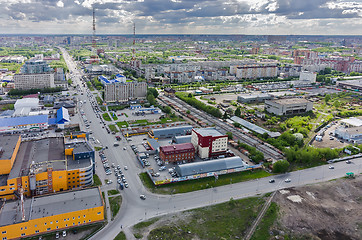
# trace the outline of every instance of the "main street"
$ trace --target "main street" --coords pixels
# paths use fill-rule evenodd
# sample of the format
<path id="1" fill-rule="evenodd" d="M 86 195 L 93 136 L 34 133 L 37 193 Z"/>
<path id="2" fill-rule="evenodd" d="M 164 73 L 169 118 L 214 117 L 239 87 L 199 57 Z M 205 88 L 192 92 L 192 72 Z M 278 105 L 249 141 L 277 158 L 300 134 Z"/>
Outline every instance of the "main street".
<path id="1" fill-rule="evenodd" d="M 110 221 L 105 227 L 92 237 L 92 239 L 113 239 L 122 229 L 126 234 L 128 240 L 134 238 L 130 231 L 131 226 L 139 222 L 153 217 L 175 212 L 206 206 L 227 201 L 231 199 L 238 199 L 274 191 L 280 189 L 316 183 L 342 177 L 348 172 L 361 173 L 362 167 L 362 158 L 353 159 L 351 164 L 347 164 L 343 161 L 338 163 L 334 163 L 334 169 L 329 169 L 327 165 L 270 177 L 213 188 L 189 193 L 172 195 L 159 195 L 148 192 L 143 185 L 138 176 L 139 173 L 143 171 L 136 161 L 134 153 L 130 149 L 128 142 L 123 137 L 119 145 L 122 147 L 113 147 L 114 135 L 108 134 L 105 129 L 100 127 L 99 121 L 88 100 L 87 103 L 82 107 L 88 119 L 92 121 L 91 126 L 94 135 L 103 145 L 108 147 L 105 153 L 110 162 L 123 166 L 128 165 L 129 171 L 123 171 L 130 186 L 128 189 L 121 191 L 122 199 L 122 205 L 120 211 L 113 221 Z M 73 80 L 77 85 L 83 86 L 80 79 L 81 74 L 76 68 L 76 66 L 67 53 L 62 49 L 64 57 L 70 70 L 74 75 Z M 99 159 L 97 158 L 97 167 L 96 171 L 102 180 L 106 177 Z M 114 184 L 102 186 L 103 191 L 116 188 L 116 183 L 112 183 Z M 146 200 L 140 200 L 140 194 L 146 194 Z M 86 100 L 87 94 L 79 96 L 80 100 Z M 275 183 L 268 183 L 271 178 L 275 178 Z M 288 183 L 284 181 L 287 178 L 292 180 Z M 127 150 L 122 150 L 123 146 L 127 146 Z M 82 86 L 82 91 L 87 91 Z"/>

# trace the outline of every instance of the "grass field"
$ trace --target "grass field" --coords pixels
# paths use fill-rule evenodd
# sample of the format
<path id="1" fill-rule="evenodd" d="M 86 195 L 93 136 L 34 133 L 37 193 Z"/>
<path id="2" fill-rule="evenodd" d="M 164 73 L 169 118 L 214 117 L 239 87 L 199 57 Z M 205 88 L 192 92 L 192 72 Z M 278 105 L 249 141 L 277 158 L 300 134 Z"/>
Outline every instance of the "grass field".
<path id="1" fill-rule="evenodd" d="M 115 125 L 111 124 L 112 125 L 108 125 L 110 130 L 113 132 L 119 132 L 117 128 L 116 129 Z"/>
<path id="2" fill-rule="evenodd" d="M 113 239 L 116 240 L 126 240 L 126 237 L 123 231 L 122 231 Z"/>
<path id="3" fill-rule="evenodd" d="M 169 219 L 162 221 L 156 223 L 157 227 L 150 231 L 147 239 L 151 240 L 156 239 L 206 239 L 210 240 L 229 239 L 243 239 L 244 236 L 261 209 L 263 204 L 265 201 L 263 197 L 253 197 L 239 200 L 235 200 L 231 199 L 227 202 L 203 208 L 182 212 L 179 217 L 171 217 Z M 138 228 L 134 233 L 142 234 L 142 228 Z M 146 223 L 144 227 L 148 227 Z"/>
<path id="4" fill-rule="evenodd" d="M 118 118 L 116 114 L 112 112 L 111 114 L 110 112 L 110 114 L 113 119 L 114 120 L 118 120 Z"/>
<path id="5" fill-rule="evenodd" d="M 123 121 L 121 122 L 117 122 L 118 127 L 121 128 L 128 127 L 129 125 L 127 121 Z"/>
<path id="6" fill-rule="evenodd" d="M 119 211 L 121 204 L 122 200 L 121 196 L 118 196 L 114 197 L 109 197 L 109 201 L 112 215 L 112 220 L 116 216 Z"/>
<path id="7" fill-rule="evenodd" d="M 274 223 L 276 220 L 278 216 L 278 210 L 279 210 L 278 206 L 275 202 L 271 202 L 271 204 L 265 214 L 255 231 L 251 239 L 252 240 L 260 240 L 269 239 L 270 237 L 270 232 L 269 234 L 270 228 Z"/>
<path id="8" fill-rule="evenodd" d="M 111 119 L 108 113 L 103 113 L 102 116 L 105 121 L 111 121 Z"/>
<path id="9" fill-rule="evenodd" d="M 151 191 L 155 193 L 164 194 L 173 194 L 190 192 L 224 185 L 260 178 L 266 177 L 272 175 L 262 170 L 256 170 L 252 171 L 247 171 L 236 173 L 221 175 L 215 183 L 215 178 L 211 177 L 193 180 L 175 183 L 163 185 L 155 186 L 147 174 L 148 173 L 142 173 L 139 175 L 142 181 L 147 188 Z"/>
<path id="10" fill-rule="evenodd" d="M 119 194 L 120 192 L 118 190 L 114 189 L 110 190 L 107 191 L 109 192 L 107 192 L 109 196 Z"/>
<path id="11" fill-rule="evenodd" d="M 103 103 L 102 99 L 98 96 L 96 96 L 96 100 L 98 104 L 98 105 L 102 105 Z"/>
<path id="12" fill-rule="evenodd" d="M 93 177 L 93 181 L 94 181 L 93 185 L 95 186 L 99 186 L 103 184 L 102 183 L 99 177 L 97 176 L 99 175 L 94 174 Z"/>

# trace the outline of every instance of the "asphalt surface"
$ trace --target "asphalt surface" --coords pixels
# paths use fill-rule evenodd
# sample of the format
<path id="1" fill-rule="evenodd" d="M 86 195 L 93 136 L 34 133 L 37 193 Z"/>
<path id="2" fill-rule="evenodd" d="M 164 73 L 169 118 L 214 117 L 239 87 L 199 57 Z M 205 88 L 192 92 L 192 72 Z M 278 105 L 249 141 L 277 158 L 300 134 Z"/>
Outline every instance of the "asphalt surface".
<path id="1" fill-rule="evenodd" d="M 351 164 L 346 164 L 345 162 L 333 163 L 334 169 L 329 169 L 327 165 L 270 177 L 213 188 L 189 193 L 172 195 L 159 195 L 151 193 L 146 190 L 138 176 L 139 173 L 143 171 L 130 147 L 128 142 L 122 137 L 119 147 L 112 147 L 115 140 L 114 135 L 108 134 L 104 127 L 102 128 L 96 115 L 92 108 L 86 93 L 78 96 L 81 100 L 87 99 L 87 103 L 81 106 L 87 117 L 87 119 L 92 121 L 90 130 L 93 130 L 93 136 L 100 141 L 103 146 L 109 146 L 105 153 L 110 163 L 113 162 L 123 167 L 127 165 L 129 170 L 123 172 L 130 187 L 121 191 L 123 201 L 120 211 L 114 220 L 109 222 L 105 227 L 90 239 L 113 239 L 120 231 L 124 231 L 128 239 L 134 238 L 130 231 L 130 227 L 139 222 L 153 217 L 190 209 L 206 206 L 227 201 L 231 199 L 238 199 L 253 196 L 270 192 L 280 189 L 316 183 L 342 177 L 348 172 L 361 173 L 362 167 L 362 158 L 353 159 Z M 101 188 L 103 192 L 117 187 L 114 175 L 106 175 L 97 153 L 96 173 L 104 183 L 104 179 L 112 179 L 113 183 L 109 185 L 103 185 Z M 81 73 L 75 69 L 76 66 L 67 53 L 63 53 L 64 57 L 70 70 L 74 73 L 73 81 L 77 84 L 81 85 L 80 81 Z M 140 199 L 140 194 L 144 194 L 147 198 L 144 200 Z M 269 179 L 275 179 L 275 183 L 269 183 Z M 80 130 L 86 130 L 83 124 Z M 123 150 L 123 146 L 127 146 L 127 150 Z M 81 87 L 84 92 L 87 88 Z M 284 182 L 288 178 L 290 182 Z"/>

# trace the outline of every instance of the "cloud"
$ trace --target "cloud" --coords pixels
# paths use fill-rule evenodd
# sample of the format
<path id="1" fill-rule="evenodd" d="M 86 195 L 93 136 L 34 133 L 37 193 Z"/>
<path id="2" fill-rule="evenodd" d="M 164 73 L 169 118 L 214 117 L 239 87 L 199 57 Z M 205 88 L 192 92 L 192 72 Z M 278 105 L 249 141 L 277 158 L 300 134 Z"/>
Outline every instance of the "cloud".
<path id="1" fill-rule="evenodd" d="M 97 32 L 106 32 L 114 28 L 130 31 L 130 23 L 134 21 L 137 25 L 137 29 L 146 32 L 158 33 L 159 29 L 178 32 L 195 33 L 207 32 L 214 33 L 233 33 L 231 29 L 237 29 L 241 26 L 253 33 L 259 33 L 273 29 L 275 35 L 280 32 L 296 31 L 290 26 L 298 27 L 302 25 L 318 29 L 318 23 L 326 19 L 331 23 L 331 29 L 336 32 L 341 29 L 341 22 L 351 22 L 347 19 L 358 19 L 354 25 L 362 27 L 361 19 L 362 15 L 362 0 L 356 0 L 352 1 L 348 0 L 1 0 L 0 17 L 3 23 L 0 32 L 5 33 L 10 30 L 14 32 L 14 25 L 16 30 L 35 33 L 41 24 L 48 26 L 53 25 L 54 33 L 65 28 L 69 31 L 80 31 L 78 22 L 91 23 L 92 19 L 92 6 L 96 9 Z M 91 30 L 85 28 L 80 33 L 87 33 Z M 352 34 L 353 30 L 347 27 Z"/>

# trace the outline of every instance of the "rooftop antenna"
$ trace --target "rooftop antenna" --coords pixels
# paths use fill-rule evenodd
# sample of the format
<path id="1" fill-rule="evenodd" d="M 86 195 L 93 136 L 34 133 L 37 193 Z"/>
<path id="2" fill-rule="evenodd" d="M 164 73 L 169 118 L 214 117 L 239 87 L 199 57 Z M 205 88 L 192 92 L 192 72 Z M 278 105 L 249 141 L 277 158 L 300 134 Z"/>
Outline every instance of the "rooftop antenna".
<path id="1" fill-rule="evenodd" d="M 135 57 L 136 59 L 135 54 L 135 33 L 136 29 L 135 22 L 133 22 L 133 45 L 132 54 L 132 58 L 131 65 L 134 66 L 135 66 L 135 59 L 136 61 Z"/>
<path id="2" fill-rule="evenodd" d="M 93 28 L 92 43 L 92 47 L 94 53 L 96 50 L 96 26 L 95 13 L 95 9 L 93 6 Z"/>

